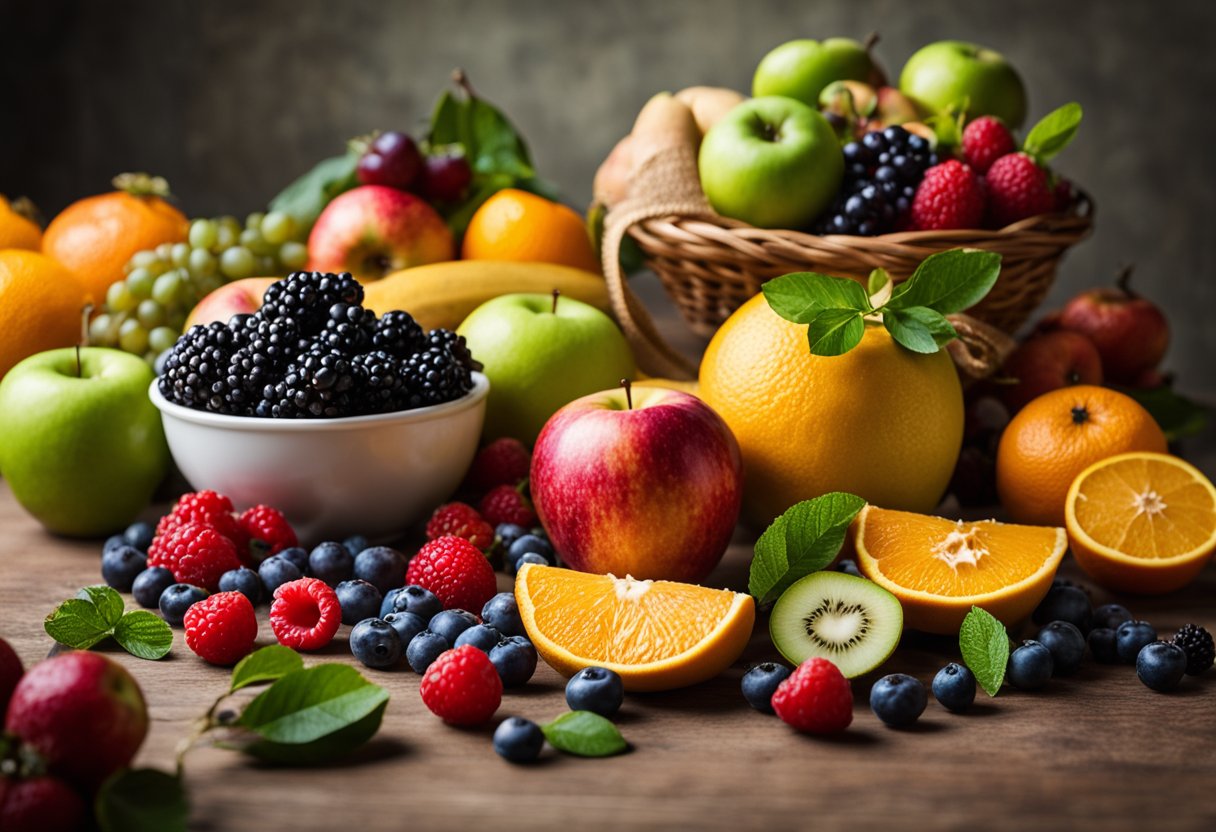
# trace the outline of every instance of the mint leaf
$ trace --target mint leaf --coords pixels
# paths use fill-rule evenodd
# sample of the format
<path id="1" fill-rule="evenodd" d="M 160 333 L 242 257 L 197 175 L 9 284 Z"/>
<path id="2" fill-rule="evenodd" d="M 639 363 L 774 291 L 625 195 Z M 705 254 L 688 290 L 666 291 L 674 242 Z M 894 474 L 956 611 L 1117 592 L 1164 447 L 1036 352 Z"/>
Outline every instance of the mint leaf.
<path id="1" fill-rule="evenodd" d="M 962 623 L 959 634 L 959 645 L 965 663 L 975 676 L 977 681 L 989 696 L 996 696 L 1003 683 L 1008 662 L 1010 643 L 1004 625 L 988 612 L 974 605 Z"/>
<path id="2" fill-rule="evenodd" d="M 96 607 L 91 601 L 79 598 L 72 598 L 61 603 L 44 621 L 44 629 L 51 638 L 60 643 L 76 649 L 88 649 L 111 635 L 111 626 L 107 624 Z"/>
<path id="3" fill-rule="evenodd" d="M 139 658 L 151 660 L 157 660 L 168 654 L 172 648 L 173 636 L 171 628 L 163 619 L 147 610 L 135 610 L 127 613 L 121 617 L 113 631 L 113 637 L 127 652 Z"/>
<path id="4" fill-rule="evenodd" d="M 944 316 L 926 307 L 915 306 L 905 309 L 884 308 L 883 313 L 883 322 L 885 327 L 897 343 L 912 351 L 925 354 L 934 353 L 951 340 L 957 337 L 957 332 Z"/>
<path id="5" fill-rule="evenodd" d="M 823 356 L 834 356 L 843 354 L 854 348 L 861 340 L 864 334 L 865 324 L 860 312 L 847 309 L 830 309 L 820 312 L 811 322 L 808 329 L 808 341 L 811 354 Z"/>
<path id="6" fill-rule="evenodd" d="M 756 542 L 749 577 L 749 591 L 762 606 L 771 604 L 795 581 L 826 566 L 839 552 L 850 524 L 866 502 L 858 496 L 842 492 L 832 492 L 810 500 L 798 503 L 776 518 Z"/>
<path id="7" fill-rule="evenodd" d="M 1117 389 L 1139 402 L 1153 417 L 1160 427 L 1169 441 L 1197 434 L 1207 426 L 1211 414 L 1208 408 L 1178 393 L 1168 386 L 1164 385 L 1156 388 L 1148 389 L 1118 387 Z"/>
<path id="8" fill-rule="evenodd" d="M 103 784 L 95 799 L 95 816 L 102 832 L 186 832 L 189 808 L 182 781 L 176 777 L 154 769 L 125 769 L 116 773 Z"/>
<path id="9" fill-rule="evenodd" d="M 1041 165 L 1049 161 L 1066 147 L 1075 136 L 1081 122 L 1083 113 L 1081 106 L 1074 101 L 1051 112 L 1037 123 L 1026 136 L 1022 149 Z"/>
<path id="10" fill-rule="evenodd" d="M 760 288 L 771 308 L 781 317 L 794 323 L 810 324 L 820 312 L 831 309 L 867 312 L 871 310 L 867 293 L 857 281 L 813 272 L 800 272 L 787 274 L 765 282 Z"/>
<path id="11" fill-rule="evenodd" d="M 564 714 L 541 728 L 548 742 L 560 751 L 584 757 L 603 757 L 618 754 L 628 749 L 628 745 L 615 725 L 604 717 L 589 711 L 574 711 Z"/>
<path id="12" fill-rule="evenodd" d="M 994 252 L 971 249 L 953 249 L 934 254 L 922 261 L 910 278 L 895 289 L 884 309 L 906 309 L 917 306 L 926 307 L 943 315 L 962 311 L 979 302 L 995 284 L 1000 272 L 1001 256 Z"/>
<path id="13" fill-rule="evenodd" d="M 304 665 L 303 660 L 297 652 L 284 646 L 275 644 L 264 647 L 243 658 L 233 669 L 230 692 L 234 692 L 250 685 L 274 681 L 292 672 L 303 669 Z"/>
<path id="14" fill-rule="evenodd" d="M 98 615 L 108 628 L 114 627 L 123 615 L 124 607 L 124 602 L 121 595 L 114 589 L 106 585 L 96 585 L 83 588 L 77 593 L 76 598 L 88 601 L 96 608 Z"/>
<path id="15" fill-rule="evenodd" d="M 324 159 L 285 188 L 269 202 L 269 210 L 286 212 L 303 227 L 310 228 L 325 207 L 333 198 L 358 184 L 355 172 L 359 157 L 357 153 L 350 152 L 343 155 Z"/>

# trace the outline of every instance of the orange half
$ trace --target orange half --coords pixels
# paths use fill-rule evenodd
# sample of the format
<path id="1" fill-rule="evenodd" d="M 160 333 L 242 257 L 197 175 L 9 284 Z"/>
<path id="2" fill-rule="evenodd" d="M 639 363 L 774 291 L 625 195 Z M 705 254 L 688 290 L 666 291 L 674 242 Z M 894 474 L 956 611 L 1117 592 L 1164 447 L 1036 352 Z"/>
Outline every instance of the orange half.
<path id="1" fill-rule="evenodd" d="M 1140 452 L 1115 455 L 1089 466 L 1075 478 L 1066 497 L 1066 524 L 1074 555 L 1084 570 L 1101 585 L 1117 591 L 1156 594 L 1177 590 L 1195 578 L 1209 561 L 1216 546 L 1216 488 L 1197 468 L 1169 454 Z"/>
<path id="2" fill-rule="evenodd" d="M 698 683 L 718 675 L 738 659 L 750 638 L 755 616 L 754 602 L 750 595 L 669 581 L 645 581 L 584 573 L 562 568 L 525 564 L 517 576 L 515 594 L 525 629 L 542 658 L 557 671 L 568 677 L 588 666 L 601 666 L 619 673 L 627 691 L 665 691 Z"/>
<path id="3" fill-rule="evenodd" d="M 1008 524 L 991 521 L 965 522 L 868 506 L 858 515 L 854 535 L 858 566 L 865 576 L 894 594 L 902 602 L 906 626 L 931 633 L 955 634 L 972 605 L 981 607 L 1008 625 L 1027 617 L 1045 596 L 1068 545 L 1064 529 L 1060 528 Z"/>

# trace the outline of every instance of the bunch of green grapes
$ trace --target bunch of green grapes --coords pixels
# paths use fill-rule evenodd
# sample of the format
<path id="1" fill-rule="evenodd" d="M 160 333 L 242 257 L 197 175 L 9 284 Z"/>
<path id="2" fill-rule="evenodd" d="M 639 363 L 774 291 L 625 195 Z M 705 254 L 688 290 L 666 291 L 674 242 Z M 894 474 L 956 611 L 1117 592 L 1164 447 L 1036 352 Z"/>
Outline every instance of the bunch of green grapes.
<path id="1" fill-rule="evenodd" d="M 90 321 L 89 338 L 93 345 L 114 347 L 145 357 L 150 363 L 178 339 L 191 309 L 206 295 L 228 282 L 254 276 L 281 276 L 304 267 L 308 253 L 302 238 L 306 231 L 285 212 L 250 213 L 243 227 L 234 216 L 191 220 L 187 242 L 160 245 L 154 249 L 137 252 L 125 266 L 126 278 L 109 286 L 102 310 Z"/>

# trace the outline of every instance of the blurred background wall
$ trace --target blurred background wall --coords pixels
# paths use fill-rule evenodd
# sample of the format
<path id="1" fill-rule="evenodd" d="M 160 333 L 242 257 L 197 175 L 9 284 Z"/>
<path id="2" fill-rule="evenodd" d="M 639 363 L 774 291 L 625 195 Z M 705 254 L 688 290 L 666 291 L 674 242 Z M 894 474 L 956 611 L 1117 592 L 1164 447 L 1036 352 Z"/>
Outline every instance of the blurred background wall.
<path id="1" fill-rule="evenodd" d="M 464 67 L 480 93 L 505 109 L 528 137 L 540 171 L 578 208 L 586 205 L 595 168 L 651 93 L 700 83 L 748 90 L 754 65 L 768 49 L 790 38 L 881 33 L 879 56 L 892 76 L 919 45 L 944 38 L 972 39 L 1002 51 L 1022 71 L 1031 94 L 1031 121 L 1069 99 L 1083 102 L 1086 117 L 1079 136 L 1055 166 L 1091 192 L 1098 207 L 1096 234 L 1066 259 L 1049 303 L 1059 303 L 1081 287 L 1111 279 L 1121 263 L 1136 263 L 1139 288 L 1167 308 L 1175 338 L 1166 364 L 1179 372 L 1181 389 L 1216 397 L 1216 328 L 1207 316 L 1216 305 L 1216 176 L 1213 37 L 1216 32 L 1216 4 L 1208 0 L 1145 2 L 1074 0 L 971 2 L 944 0 L 755 0 L 546 2 L 542 0 L 394 2 L 309 0 L 93 2 L 82 0 L 0 0 L 0 192 L 31 196 L 49 216 L 78 196 L 101 191 L 116 171 L 145 170 L 165 175 L 188 215 L 241 214 L 262 207 L 270 196 L 319 158 L 340 151 L 346 138 L 378 128 L 417 128 L 454 66 Z"/>

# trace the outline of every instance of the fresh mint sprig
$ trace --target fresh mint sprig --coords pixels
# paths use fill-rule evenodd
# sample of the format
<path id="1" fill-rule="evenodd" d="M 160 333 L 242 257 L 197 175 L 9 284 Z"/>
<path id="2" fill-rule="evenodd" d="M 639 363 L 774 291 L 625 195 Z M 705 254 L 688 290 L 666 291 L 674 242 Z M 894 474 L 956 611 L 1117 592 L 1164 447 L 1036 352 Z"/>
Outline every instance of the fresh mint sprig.
<path id="1" fill-rule="evenodd" d="M 160 659 L 170 652 L 173 640 L 172 631 L 164 620 L 145 610 L 125 612 L 123 599 L 117 591 L 104 585 L 82 588 L 75 598 L 65 600 L 44 620 L 44 630 L 57 642 L 76 649 L 89 649 L 107 638 L 112 638 L 128 652 L 140 658 L 152 660 Z"/>
<path id="2" fill-rule="evenodd" d="M 989 696 L 996 696 L 1004 682 L 1010 651 L 1010 641 L 1004 625 L 992 615 L 981 608 L 973 606 L 960 627 L 959 638 L 960 649 L 965 663 L 975 676 L 977 681 Z"/>

